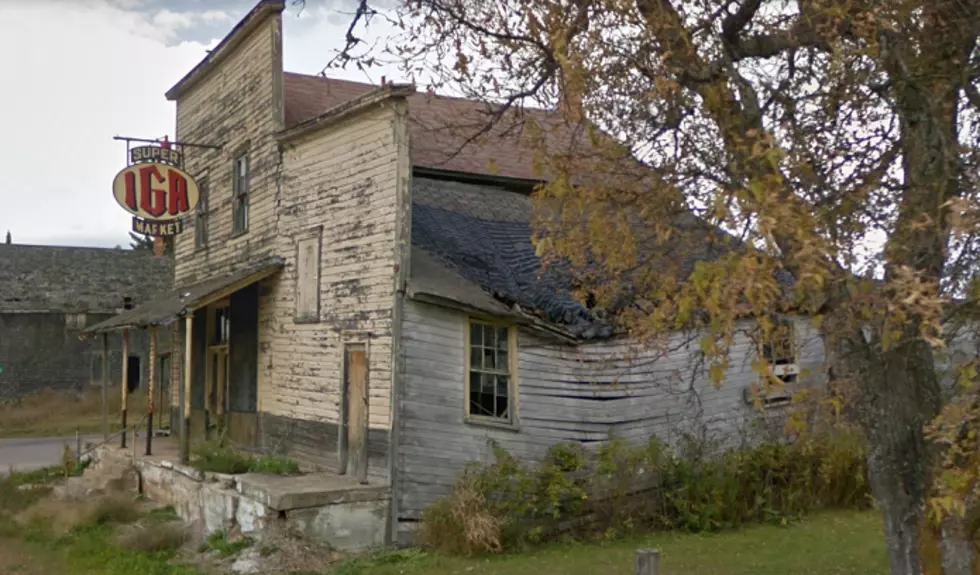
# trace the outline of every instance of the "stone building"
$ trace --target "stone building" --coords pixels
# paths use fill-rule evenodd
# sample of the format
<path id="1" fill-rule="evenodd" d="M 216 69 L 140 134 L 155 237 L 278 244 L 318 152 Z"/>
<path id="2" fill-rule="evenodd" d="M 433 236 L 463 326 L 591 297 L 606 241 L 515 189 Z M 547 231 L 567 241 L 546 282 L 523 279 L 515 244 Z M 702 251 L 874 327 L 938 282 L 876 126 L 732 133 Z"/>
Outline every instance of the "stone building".
<path id="1" fill-rule="evenodd" d="M 153 257 L 148 250 L 132 250 L 10 244 L 0 244 L 0 392 L 0 400 L 21 396 L 46 389 L 79 391 L 92 383 L 101 382 L 102 344 L 98 341 L 79 338 L 83 329 L 112 317 L 126 308 L 144 303 L 172 286 L 173 260 L 166 257 Z M 137 335 L 132 341 L 129 356 L 131 389 L 145 384 L 148 371 L 148 343 L 145 336 Z M 120 382 L 122 359 L 119 342 L 112 342 L 110 349 L 110 376 L 113 386 Z"/>
<path id="2" fill-rule="evenodd" d="M 531 154 L 501 135 L 460 148 L 469 139 L 464 119 L 479 117 L 480 103 L 419 93 L 408 85 L 371 85 L 283 72 L 281 1 L 261 1 L 206 57 L 165 95 L 176 104 L 176 140 L 221 147 L 187 151 L 184 165 L 205 192 L 199 210 L 175 244 L 175 291 L 88 329 L 91 334 L 150 329 L 169 334 L 175 344 L 172 368 L 174 413 L 184 413 L 192 443 L 220 428 L 237 444 L 259 450 L 281 450 L 308 467 L 348 475 L 390 489 L 385 539 L 408 539 L 424 507 L 446 492 L 467 461 L 488 459 L 491 441 L 528 460 L 538 460 L 551 445 L 566 440 L 594 446 L 614 434 L 630 439 L 714 433 L 737 440 L 761 416 L 748 394 L 760 380 L 751 363 L 764 353 L 790 388 L 767 398 L 767 414 L 778 413 L 793 386 L 824 382 L 823 348 L 817 333 L 804 319 L 786 318 L 783 340 L 763 346 L 744 335 L 736 339 L 723 385 L 715 389 L 701 365 L 697 340 L 678 333 L 663 350 L 642 349 L 605 327 L 588 308 L 571 297 L 572 286 L 560 275 L 544 273 L 531 241 L 529 194 L 538 180 Z M 548 122 L 549 112 L 534 111 L 539 121 Z M 561 143 L 567 132 L 547 132 Z M 691 261 L 714 255 L 691 252 Z"/>

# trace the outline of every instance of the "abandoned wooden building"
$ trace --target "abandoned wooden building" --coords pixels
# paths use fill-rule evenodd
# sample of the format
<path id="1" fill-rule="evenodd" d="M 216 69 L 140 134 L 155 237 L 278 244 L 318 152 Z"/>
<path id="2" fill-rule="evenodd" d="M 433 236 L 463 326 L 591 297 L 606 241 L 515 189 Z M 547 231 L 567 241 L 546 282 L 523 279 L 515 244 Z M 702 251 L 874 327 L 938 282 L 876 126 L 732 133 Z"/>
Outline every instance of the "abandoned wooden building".
<path id="1" fill-rule="evenodd" d="M 0 245 L 0 399 L 24 396 L 46 389 L 79 392 L 94 382 L 102 382 L 102 347 L 78 337 L 84 328 L 98 323 L 171 289 L 173 259 L 166 257 L 154 257 L 150 251 L 61 246 L 45 246 L 10 243 Z M 129 365 L 129 384 L 132 389 L 146 385 L 148 373 L 148 340 L 135 334 L 126 360 Z M 108 360 L 111 384 L 118 384 L 122 375 L 122 355 L 120 343 L 113 341 Z"/>
<path id="2" fill-rule="evenodd" d="M 186 168 L 202 187 L 202 203 L 175 245 L 175 291 L 88 329 L 91 334 L 150 329 L 174 344 L 173 381 L 174 427 L 186 416 L 190 444 L 220 426 L 236 444 L 257 449 L 278 449 L 308 466 L 391 488 L 387 533 L 390 540 L 407 538 L 424 507 L 446 492 L 467 461 L 490 458 L 489 439 L 522 458 L 535 459 L 560 441 L 601 442 L 614 433 L 626 438 L 673 437 L 688 433 L 742 437 L 758 414 L 745 392 L 759 378 L 750 365 L 760 348 L 747 338 L 736 341 L 725 383 L 717 390 L 693 364 L 699 348 L 678 335 L 668 353 L 643 352 L 630 358 L 633 345 L 600 328 L 557 276 L 539 276 L 541 266 L 531 242 L 529 193 L 536 180 L 530 156 L 506 141 L 455 151 L 465 134 L 438 131 L 433 125 L 477 108 L 477 103 L 419 93 L 406 85 L 377 86 L 283 72 L 281 2 L 260 2 L 207 57 L 165 95 L 176 103 L 177 140 L 222 146 L 220 150 L 198 149 L 185 153 Z M 823 346 L 806 321 L 794 321 L 778 360 L 786 380 L 823 378 Z"/>

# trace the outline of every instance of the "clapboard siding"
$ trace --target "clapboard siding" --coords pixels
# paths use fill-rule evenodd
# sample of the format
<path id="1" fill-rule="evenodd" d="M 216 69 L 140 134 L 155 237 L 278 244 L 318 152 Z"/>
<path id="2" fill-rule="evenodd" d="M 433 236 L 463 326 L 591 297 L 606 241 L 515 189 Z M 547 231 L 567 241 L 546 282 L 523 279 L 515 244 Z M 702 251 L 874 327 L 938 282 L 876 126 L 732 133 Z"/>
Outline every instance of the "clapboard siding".
<path id="1" fill-rule="evenodd" d="M 647 441 L 653 434 L 669 442 L 686 433 L 713 436 L 735 442 L 745 439 L 750 421 L 760 413 L 744 402 L 743 390 L 758 378 L 751 366 L 756 347 L 746 335 L 735 336 L 731 359 L 724 383 L 717 390 L 698 366 L 698 342 L 678 333 L 661 348 L 645 350 L 621 340 L 571 346 L 556 344 L 522 330 L 518 345 L 518 429 L 501 429 L 464 423 L 465 314 L 409 300 L 405 305 L 401 336 L 404 360 L 399 407 L 396 496 L 399 519 L 406 524 L 417 520 L 422 509 L 447 491 L 469 461 L 491 462 L 493 442 L 525 461 L 538 462 L 553 444 L 569 441 L 594 444 L 608 440 L 610 433 L 631 441 Z M 816 333 L 800 320 L 797 329 L 801 365 L 811 380 L 822 377 L 823 350 Z"/>

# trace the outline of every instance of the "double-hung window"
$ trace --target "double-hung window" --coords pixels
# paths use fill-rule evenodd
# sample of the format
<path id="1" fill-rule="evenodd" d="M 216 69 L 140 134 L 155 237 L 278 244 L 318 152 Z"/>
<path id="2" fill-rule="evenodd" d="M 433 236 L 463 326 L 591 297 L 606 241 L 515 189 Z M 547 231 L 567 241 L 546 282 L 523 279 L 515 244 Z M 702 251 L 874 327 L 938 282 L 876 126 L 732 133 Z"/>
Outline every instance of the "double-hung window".
<path id="1" fill-rule="evenodd" d="M 247 154 L 243 154 L 234 159 L 233 170 L 233 234 L 236 235 L 247 232 L 249 224 L 249 160 Z"/>
<path id="2" fill-rule="evenodd" d="M 470 320 L 467 340 L 466 415 L 469 420 L 511 425 L 516 424 L 516 376 L 514 367 L 516 363 L 516 331 L 514 327 L 475 320 Z"/>

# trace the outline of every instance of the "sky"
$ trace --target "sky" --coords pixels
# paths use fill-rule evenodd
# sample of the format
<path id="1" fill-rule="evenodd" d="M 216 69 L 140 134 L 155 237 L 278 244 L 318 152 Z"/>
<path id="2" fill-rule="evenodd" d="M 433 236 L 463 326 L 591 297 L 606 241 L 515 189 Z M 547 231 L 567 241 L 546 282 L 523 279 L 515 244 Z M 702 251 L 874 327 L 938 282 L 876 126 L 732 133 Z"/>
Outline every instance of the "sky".
<path id="1" fill-rule="evenodd" d="M 126 162 L 126 143 L 113 140 L 114 135 L 156 139 L 174 133 L 175 107 L 163 94 L 201 60 L 255 4 L 257 0 L 0 0 L 0 111 L 0 239 L 9 230 L 15 244 L 129 247 L 131 218 L 112 197 L 112 179 Z M 302 9 L 289 0 L 283 17 L 285 70 L 317 75 L 342 45 L 354 0 L 308 0 Z M 369 77 L 358 70 L 330 70 L 330 76 L 377 83 L 382 75 L 399 81 L 397 69 L 374 69 Z M 383 39 L 386 30 L 375 23 L 372 35 Z"/>

